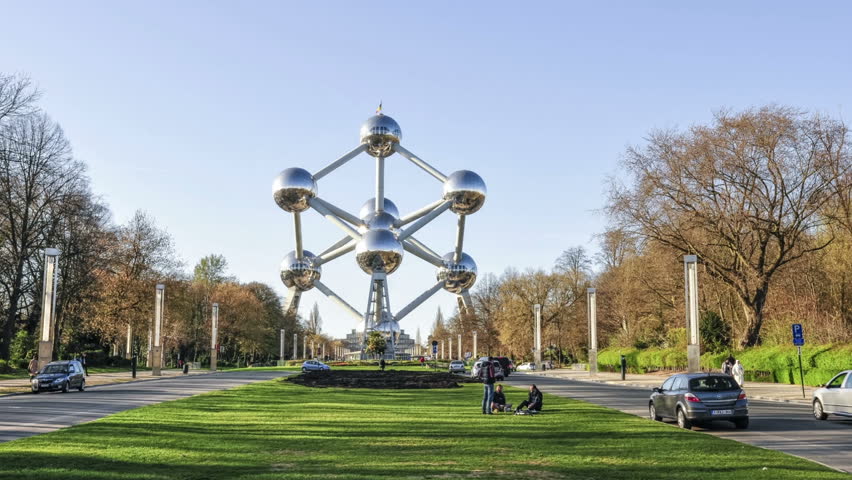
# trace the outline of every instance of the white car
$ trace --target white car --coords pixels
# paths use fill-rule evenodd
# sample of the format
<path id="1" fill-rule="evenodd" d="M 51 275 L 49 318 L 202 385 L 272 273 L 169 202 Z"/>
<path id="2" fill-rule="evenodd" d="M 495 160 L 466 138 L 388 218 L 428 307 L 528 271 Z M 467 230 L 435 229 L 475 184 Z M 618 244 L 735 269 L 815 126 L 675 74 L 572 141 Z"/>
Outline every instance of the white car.
<path id="1" fill-rule="evenodd" d="M 502 381 L 505 377 L 503 370 L 501 366 L 498 361 L 493 361 L 494 371 L 496 380 Z M 481 368 L 483 363 L 488 361 L 480 359 L 476 362 L 471 370 L 471 377 L 479 377 Z"/>
<path id="2" fill-rule="evenodd" d="M 817 389 L 813 393 L 813 397 L 812 401 L 814 417 L 819 420 L 825 420 L 829 414 L 848 417 L 852 417 L 852 370 L 847 370 L 839 373 L 822 387 Z"/>
<path id="3" fill-rule="evenodd" d="M 465 373 L 466 371 L 465 365 L 464 362 L 456 360 L 457 361 L 452 361 L 449 365 L 449 373 Z"/>
<path id="4" fill-rule="evenodd" d="M 517 370 L 522 371 L 531 371 L 536 370 L 536 365 L 533 363 L 527 362 L 522 364 L 517 367 Z"/>

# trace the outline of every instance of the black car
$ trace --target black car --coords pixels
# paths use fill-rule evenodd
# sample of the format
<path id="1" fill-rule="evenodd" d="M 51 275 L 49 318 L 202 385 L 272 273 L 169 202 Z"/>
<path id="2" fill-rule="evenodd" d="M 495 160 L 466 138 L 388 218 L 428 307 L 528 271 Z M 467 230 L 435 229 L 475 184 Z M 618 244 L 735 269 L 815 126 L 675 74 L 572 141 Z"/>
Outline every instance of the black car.
<path id="1" fill-rule="evenodd" d="M 745 429 L 749 426 L 748 403 L 745 393 L 731 375 L 709 373 L 676 374 L 666 380 L 661 387 L 655 388 L 649 400 L 649 415 L 652 420 L 660 421 L 664 418 L 675 418 L 680 428 L 691 429 L 693 424 L 707 423 L 717 420 L 726 420 L 734 423 L 737 429 Z"/>
<path id="2" fill-rule="evenodd" d="M 32 393 L 37 394 L 43 391 L 54 391 L 59 390 L 66 392 L 71 389 L 75 388 L 82 392 L 85 388 L 85 376 L 83 366 L 77 361 L 72 360 L 70 361 L 62 361 L 52 362 L 42 368 L 36 376 L 31 381 Z"/>

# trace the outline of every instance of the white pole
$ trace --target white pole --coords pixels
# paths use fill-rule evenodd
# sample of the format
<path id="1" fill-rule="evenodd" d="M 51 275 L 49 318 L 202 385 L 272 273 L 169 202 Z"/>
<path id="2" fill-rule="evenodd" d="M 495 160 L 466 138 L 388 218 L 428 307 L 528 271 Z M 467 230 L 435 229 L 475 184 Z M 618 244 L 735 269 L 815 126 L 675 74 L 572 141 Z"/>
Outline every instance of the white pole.
<path id="1" fill-rule="evenodd" d="M 293 358 L 294 360 L 298 358 L 298 344 L 297 333 L 293 333 Z"/>
<path id="2" fill-rule="evenodd" d="M 155 293 L 155 312 L 152 357 L 152 376 L 161 376 L 161 371 L 163 360 L 162 340 L 161 333 L 163 320 L 164 294 L 165 285 L 157 283 Z"/>
<path id="3" fill-rule="evenodd" d="M 542 364 L 541 355 L 541 304 L 534 304 L 535 326 L 535 356 L 536 370 L 541 371 Z"/>
<path id="4" fill-rule="evenodd" d="M 462 335 L 458 333 L 457 341 L 458 339 L 458 347 L 457 345 L 458 353 L 458 359 L 461 360 L 463 359 L 462 346 Z"/>
<path id="5" fill-rule="evenodd" d="M 587 288 L 587 313 L 589 329 L 589 368 L 590 376 L 595 376 L 597 373 L 597 332 L 596 309 L 596 288 Z"/>
<path id="6" fill-rule="evenodd" d="M 685 255 L 684 260 L 685 282 L 686 318 L 688 342 L 687 349 L 688 371 L 691 373 L 700 372 L 700 342 L 699 319 L 698 294 L 697 261 L 697 256 L 693 255 Z"/>
<path id="7" fill-rule="evenodd" d="M 478 339 L 478 335 L 477 331 L 473 331 L 473 350 L 472 354 L 473 354 L 472 358 L 477 360 L 478 356 L 478 344 L 477 346 Z"/>
<path id="8" fill-rule="evenodd" d="M 211 330 L 211 352 L 210 369 L 213 373 L 217 371 L 218 355 L 218 327 L 219 307 L 218 303 L 212 303 Z"/>

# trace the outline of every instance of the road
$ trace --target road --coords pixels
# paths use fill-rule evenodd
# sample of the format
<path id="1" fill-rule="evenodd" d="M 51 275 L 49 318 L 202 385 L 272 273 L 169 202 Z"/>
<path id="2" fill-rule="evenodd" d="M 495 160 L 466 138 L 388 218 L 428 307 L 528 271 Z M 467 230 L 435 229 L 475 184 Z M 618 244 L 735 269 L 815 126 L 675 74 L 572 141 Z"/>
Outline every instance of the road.
<path id="1" fill-rule="evenodd" d="M 251 383 L 288 375 L 294 372 L 278 371 L 268 371 L 223 373 L 167 378 L 90 387 L 84 392 L 25 394 L 0 397 L 0 443 L 47 432 L 98 419 L 111 414 L 143 406 L 187 397 L 216 390 L 223 390 Z"/>
<path id="2" fill-rule="evenodd" d="M 813 417 L 809 406 L 785 403 L 754 400 L 749 402 L 750 414 L 750 427 L 746 430 L 737 430 L 728 422 L 713 423 L 708 429 L 697 429 L 716 436 L 770 449 L 778 450 L 817 462 L 842 471 L 852 473 L 852 420 L 832 416 L 826 421 L 817 421 Z M 650 390 L 637 388 L 523 374 L 514 374 L 503 383 L 522 388 L 534 382 L 543 392 L 585 401 L 643 417 L 648 417 L 647 408 Z"/>

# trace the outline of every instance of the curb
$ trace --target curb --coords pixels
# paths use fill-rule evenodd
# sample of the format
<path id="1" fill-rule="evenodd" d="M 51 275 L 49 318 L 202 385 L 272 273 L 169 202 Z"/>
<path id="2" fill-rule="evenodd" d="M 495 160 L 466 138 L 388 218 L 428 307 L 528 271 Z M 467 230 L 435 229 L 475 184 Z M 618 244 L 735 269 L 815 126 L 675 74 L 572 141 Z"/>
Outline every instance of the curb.
<path id="1" fill-rule="evenodd" d="M 560 378 L 580 382 L 601 384 L 647 389 L 653 388 L 645 384 L 629 383 L 624 383 L 619 381 L 607 380 L 598 380 L 587 378 L 583 379 L 579 378 L 570 378 L 557 375 L 542 373 L 523 373 L 526 375 L 532 375 L 559 379 Z M 810 402 L 806 399 L 786 399 L 761 395 L 749 395 L 749 398 L 757 400 L 779 403 L 794 404 L 805 406 L 809 406 Z"/>

